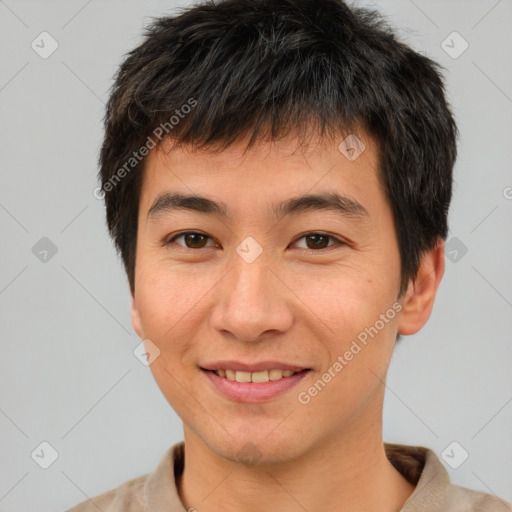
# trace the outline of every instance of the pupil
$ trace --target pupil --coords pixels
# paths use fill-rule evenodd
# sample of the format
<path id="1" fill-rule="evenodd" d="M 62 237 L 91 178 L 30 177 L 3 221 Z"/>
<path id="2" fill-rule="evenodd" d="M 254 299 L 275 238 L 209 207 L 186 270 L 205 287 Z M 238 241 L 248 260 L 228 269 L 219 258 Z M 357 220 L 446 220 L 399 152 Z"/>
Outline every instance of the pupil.
<path id="1" fill-rule="evenodd" d="M 203 238 L 204 240 L 204 235 L 198 234 L 192 234 L 194 233 L 186 235 L 186 241 L 188 246 L 190 242 L 193 246 L 194 244 L 194 238 L 196 237 Z M 197 240 L 196 241 L 197 243 Z M 200 245 L 200 242 L 199 243 Z"/>
<path id="2" fill-rule="evenodd" d="M 325 235 L 321 235 L 317 234 L 315 235 L 310 235 L 307 237 L 308 241 L 311 240 L 313 240 L 314 247 L 312 248 L 317 248 L 320 246 L 318 245 L 319 239 L 323 239 L 324 242 L 327 240 L 327 236 Z M 321 247 L 319 248 L 323 248 L 327 245 L 324 243 L 325 244 L 320 243 Z"/>

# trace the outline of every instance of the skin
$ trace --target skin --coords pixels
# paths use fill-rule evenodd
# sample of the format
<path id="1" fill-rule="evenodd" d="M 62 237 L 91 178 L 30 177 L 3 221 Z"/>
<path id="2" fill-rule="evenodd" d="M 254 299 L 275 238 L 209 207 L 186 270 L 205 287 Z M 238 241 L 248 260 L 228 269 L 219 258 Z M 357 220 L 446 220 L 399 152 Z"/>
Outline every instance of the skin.
<path id="1" fill-rule="evenodd" d="M 186 463 L 183 475 L 177 479 L 178 492 L 187 510 L 192 507 L 202 512 L 323 511 L 399 511 L 414 489 L 386 459 L 382 436 L 382 414 L 386 375 L 397 334 L 414 335 L 428 320 L 444 270 L 444 245 L 442 240 L 422 257 L 419 273 L 399 301 L 402 309 L 307 405 L 299 403 L 296 395 L 317 381 L 367 326 L 371 326 L 399 299 L 400 259 L 391 208 L 377 177 L 377 155 L 375 143 L 363 132 L 359 134 L 367 149 L 351 162 L 338 149 L 340 140 L 318 139 L 301 148 L 291 136 L 278 142 L 259 142 L 244 155 L 244 140 L 221 152 L 195 151 L 188 147 L 154 148 L 147 159 L 139 206 L 135 282 L 131 313 L 134 329 L 142 339 L 150 339 L 161 351 L 150 368 L 163 394 L 183 421 Z M 297 386 L 261 404 L 240 403 L 220 395 L 198 367 L 219 359 L 246 361 L 277 360 L 312 369 Z M 360 202 L 370 214 L 364 219 L 345 218 L 330 210 L 310 211 L 277 220 L 269 214 L 270 205 L 298 195 L 334 190 Z M 162 191 L 194 193 L 227 203 L 230 219 L 182 210 L 148 219 L 148 210 Z M 249 235 L 264 249 L 260 256 L 249 265 L 235 249 Z M 211 238 L 187 246 L 183 236 L 165 247 L 162 242 L 183 230 L 199 231 Z M 313 231 L 335 236 L 318 249 L 302 236 Z M 245 465 L 238 452 L 249 442 L 260 459 L 253 465 Z"/>

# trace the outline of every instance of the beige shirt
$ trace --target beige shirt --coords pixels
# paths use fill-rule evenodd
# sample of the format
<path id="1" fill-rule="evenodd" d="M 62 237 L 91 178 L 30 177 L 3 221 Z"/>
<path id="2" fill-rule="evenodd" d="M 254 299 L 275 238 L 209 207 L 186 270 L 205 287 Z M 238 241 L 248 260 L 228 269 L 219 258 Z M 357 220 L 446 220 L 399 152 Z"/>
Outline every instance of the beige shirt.
<path id="1" fill-rule="evenodd" d="M 395 468 L 410 482 L 417 487 L 405 503 L 400 512 L 512 512 L 512 505 L 493 495 L 471 490 L 452 484 L 446 470 L 434 452 L 427 448 L 385 443 L 386 455 Z M 117 488 L 83 502 L 66 512 L 142 512 L 187 512 L 178 495 L 175 479 L 182 473 L 184 465 L 184 441 L 172 446 L 168 449 L 154 472 L 128 481 Z"/>

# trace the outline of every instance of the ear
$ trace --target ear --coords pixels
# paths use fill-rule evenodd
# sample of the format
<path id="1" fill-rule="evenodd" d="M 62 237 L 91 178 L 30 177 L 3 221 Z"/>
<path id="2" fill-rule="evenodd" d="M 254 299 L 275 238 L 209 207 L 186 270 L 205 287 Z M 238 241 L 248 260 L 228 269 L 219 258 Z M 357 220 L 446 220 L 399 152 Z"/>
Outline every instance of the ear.
<path id="1" fill-rule="evenodd" d="M 132 294 L 131 309 L 131 317 L 132 325 L 135 331 L 141 339 L 145 339 L 144 338 L 141 322 L 140 315 L 134 296 Z"/>
<path id="2" fill-rule="evenodd" d="M 437 291 L 445 270 L 444 241 L 440 238 L 436 245 L 430 250 L 421 256 L 420 267 L 417 275 L 415 279 L 410 281 L 408 288 L 401 302 L 402 308 L 397 328 L 398 334 L 407 335 L 412 335 L 419 331 L 426 323 L 430 317 L 433 307 Z"/>

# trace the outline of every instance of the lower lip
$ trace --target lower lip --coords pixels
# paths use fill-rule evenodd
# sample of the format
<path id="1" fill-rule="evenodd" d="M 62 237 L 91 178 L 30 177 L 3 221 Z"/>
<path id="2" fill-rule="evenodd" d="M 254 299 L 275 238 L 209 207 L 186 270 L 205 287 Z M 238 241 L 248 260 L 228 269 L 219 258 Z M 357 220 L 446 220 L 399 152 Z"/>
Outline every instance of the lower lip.
<path id="1" fill-rule="evenodd" d="M 221 377 L 211 371 L 201 370 L 220 393 L 236 401 L 248 403 L 257 403 L 270 400 L 287 391 L 299 383 L 310 371 L 308 370 L 299 372 L 291 376 L 282 378 L 277 380 L 259 383 L 251 383 L 231 381 L 226 378 Z"/>

